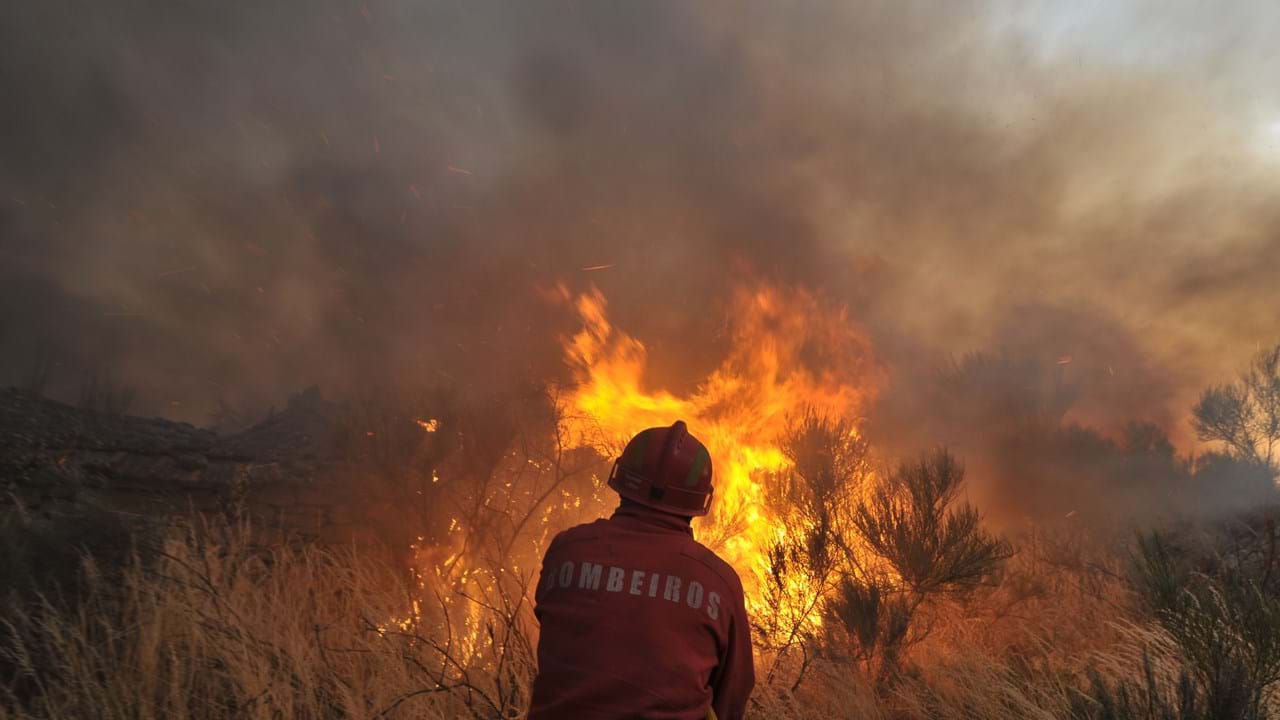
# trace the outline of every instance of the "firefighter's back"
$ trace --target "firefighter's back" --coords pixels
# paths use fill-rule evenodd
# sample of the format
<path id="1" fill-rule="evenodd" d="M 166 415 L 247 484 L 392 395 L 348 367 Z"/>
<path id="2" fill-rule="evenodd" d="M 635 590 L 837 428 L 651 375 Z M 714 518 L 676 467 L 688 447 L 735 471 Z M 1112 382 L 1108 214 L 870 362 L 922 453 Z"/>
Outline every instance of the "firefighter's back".
<path id="1" fill-rule="evenodd" d="M 745 624 L 741 586 L 734 570 L 694 540 L 685 520 L 642 508 L 624 507 L 609 519 L 575 527 L 558 535 L 547 551 L 536 595 L 541 634 L 538 650 L 539 674 L 534 689 L 529 720 L 569 718 L 649 718 L 655 720 L 702 720 L 712 703 L 714 688 L 737 638 L 745 637 Z"/>

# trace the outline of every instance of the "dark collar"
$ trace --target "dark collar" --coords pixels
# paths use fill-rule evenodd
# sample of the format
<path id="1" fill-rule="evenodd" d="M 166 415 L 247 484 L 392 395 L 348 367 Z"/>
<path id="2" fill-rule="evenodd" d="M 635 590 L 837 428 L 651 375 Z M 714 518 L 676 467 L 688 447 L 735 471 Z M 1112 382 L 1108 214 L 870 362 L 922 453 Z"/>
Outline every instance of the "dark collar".
<path id="1" fill-rule="evenodd" d="M 692 536 L 692 528 L 685 518 L 655 510 L 639 505 L 629 505 L 619 506 L 612 515 L 611 520 L 618 520 L 629 526 L 641 526 L 650 527 L 662 530 L 680 532 Z"/>

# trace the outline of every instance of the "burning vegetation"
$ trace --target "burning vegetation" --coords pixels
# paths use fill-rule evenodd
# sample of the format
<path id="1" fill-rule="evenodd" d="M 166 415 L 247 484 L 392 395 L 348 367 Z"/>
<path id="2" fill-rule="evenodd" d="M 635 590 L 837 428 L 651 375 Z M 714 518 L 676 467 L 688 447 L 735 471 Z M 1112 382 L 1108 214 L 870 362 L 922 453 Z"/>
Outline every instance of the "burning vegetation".
<path id="1" fill-rule="evenodd" d="M 519 718 L 528 706 L 538 630 L 530 605 L 542 555 L 559 530 L 611 513 L 618 501 L 605 482 L 623 443 L 640 429 L 684 420 L 711 451 L 715 500 L 694 534 L 734 567 L 745 585 L 758 677 L 751 718 L 1069 718 L 1073 720 L 1260 720 L 1280 717 L 1280 332 L 1277 324 L 1277 3 L 1078 3 L 1011 0 L 775 3 L 314 0 L 303 3 L 38 2 L 0 5 L 0 384 L 0 505 L 0 718 Z"/>
<path id="2" fill-rule="evenodd" d="M 1231 515 L 1189 514 L 1172 498 L 1139 526 L 1084 523 L 1075 513 L 1060 523 L 994 529 L 975 509 L 963 460 L 946 448 L 893 459 L 871 442 L 870 412 L 889 381 L 867 338 L 845 308 L 802 290 L 761 285 L 738 290 L 729 306 L 724 359 L 686 393 L 653 384 L 645 345 L 613 324 L 602 292 L 555 289 L 552 300 L 577 315 L 578 329 L 562 337 L 571 380 L 477 407 L 444 392 L 374 394 L 347 404 L 333 419 L 337 483 L 359 487 L 377 508 L 377 543 L 345 548 L 298 537 L 252 506 L 253 488 L 242 488 L 225 510 L 137 534 L 129 561 L 101 566 L 90 554 L 59 595 L 16 593 L 9 599 L 4 645 L 4 713 L 13 717 L 71 716 L 92 710 L 106 716 L 255 717 L 518 717 L 527 704 L 537 633 L 530 605 L 541 554 L 556 531 L 609 512 L 615 500 L 603 483 L 622 438 L 668 417 L 686 417 L 707 438 L 717 473 L 718 510 L 695 524 L 697 537 L 729 558 L 745 582 L 760 680 L 752 705 L 756 717 L 880 717 L 1271 718 L 1280 646 L 1280 532 L 1270 509 Z M 1234 383 L 1208 388 L 1193 412 L 1197 433 L 1222 449 L 1201 459 L 1169 456 L 1160 437 L 1103 446 L 1105 458 L 1168 457 L 1161 481 L 1171 497 L 1228 477 L 1275 478 L 1276 351 L 1267 351 Z M 1015 403 L 1039 420 L 1011 425 L 1025 438 L 1079 436 L 1033 385 Z M 955 394 L 959 376 L 994 367 L 973 359 L 938 376 L 939 392 Z M 49 525 L 18 508 L 5 530 L 16 540 Z"/>

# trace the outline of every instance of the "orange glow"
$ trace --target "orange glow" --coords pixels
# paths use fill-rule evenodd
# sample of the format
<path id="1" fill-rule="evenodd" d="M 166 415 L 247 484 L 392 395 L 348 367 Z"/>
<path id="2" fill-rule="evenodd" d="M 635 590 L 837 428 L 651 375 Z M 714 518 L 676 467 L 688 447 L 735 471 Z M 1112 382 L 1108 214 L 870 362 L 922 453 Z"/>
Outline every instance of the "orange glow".
<path id="1" fill-rule="evenodd" d="M 881 375 L 865 332 L 849 317 L 846 308 L 826 305 L 809 292 L 764 286 L 736 290 L 728 310 L 729 349 L 722 363 L 685 396 L 646 385 L 647 350 L 642 342 L 613 326 L 608 319 L 606 299 L 596 288 L 575 297 L 561 287 L 563 298 L 573 301 L 583 328 L 563 342 L 566 358 L 574 373 L 575 385 L 570 394 L 572 428 L 584 444 L 593 444 L 616 454 L 629 437 L 642 429 L 684 419 L 691 431 L 709 447 L 714 463 L 716 493 L 711 515 L 696 524 L 699 538 L 719 551 L 738 571 L 751 595 L 754 574 L 766 566 L 765 550 L 781 530 L 762 502 L 763 485 L 769 473 L 786 469 L 789 464 L 778 443 L 789 422 L 807 410 L 835 417 L 859 419 L 874 397 Z"/>
<path id="2" fill-rule="evenodd" d="M 858 421 L 873 400 L 883 377 L 866 334 L 843 307 L 825 303 L 809 291 L 763 286 L 735 290 L 727 307 L 727 349 L 719 365 L 684 395 L 648 384 L 648 352 L 642 341 L 611 325 L 604 296 L 597 288 L 575 296 L 564 286 L 556 294 L 575 310 L 582 328 L 563 340 L 563 350 L 574 381 L 561 396 L 567 447 L 593 447 L 612 459 L 637 431 L 683 419 L 710 450 L 715 468 L 715 496 L 710 515 L 696 522 L 696 536 L 734 566 L 743 582 L 749 611 L 780 611 L 791 630 L 781 629 L 783 642 L 801 626 L 815 628 L 823 623 L 816 609 L 821 581 L 799 572 L 783 577 L 783 598 L 770 597 L 760 578 L 769 577 L 769 550 L 789 532 L 806 528 L 805 522 L 766 502 L 765 484 L 791 466 L 780 444 L 791 423 L 807 412 L 853 421 L 851 433 L 859 433 Z M 550 463 L 512 447 L 494 473 L 503 480 L 501 489 L 489 488 L 483 498 L 460 498 L 459 509 L 474 508 L 483 515 L 508 512 L 525 501 L 542 529 L 531 534 L 532 545 L 496 562 L 483 552 L 474 519 L 451 514 L 442 535 L 429 540 L 423 535 L 412 546 L 414 580 L 423 594 L 402 615 L 379 626 L 381 632 L 416 629 L 423 622 L 447 628 L 454 650 L 467 658 L 479 657 L 486 647 L 485 615 L 504 592 L 529 591 L 517 581 L 532 579 L 518 564 L 540 555 L 551 534 L 577 518 L 584 502 L 596 507 L 603 498 L 561 488 L 541 506 L 540 491 L 558 471 Z M 426 433 L 440 432 L 440 420 L 422 416 L 414 421 Z M 441 478 L 433 468 L 429 482 L 440 486 Z M 513 490 L 517 477 L 525 485 Z"/>

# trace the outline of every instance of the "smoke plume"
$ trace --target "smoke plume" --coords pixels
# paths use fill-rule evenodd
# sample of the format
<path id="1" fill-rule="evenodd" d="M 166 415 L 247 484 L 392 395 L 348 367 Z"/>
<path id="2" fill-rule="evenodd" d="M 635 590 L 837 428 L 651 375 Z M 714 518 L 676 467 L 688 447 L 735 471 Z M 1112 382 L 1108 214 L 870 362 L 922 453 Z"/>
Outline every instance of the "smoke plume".
<path id="1" fill-rule="evenodd" d="M 1278 334 L 1280 235 L 1277 60 L 1270 48 L 1280 17 L 1274 3 L 1139 3 L 1120 9 L 1073 10 L 1070 3 L 479 2 L 340 0 L 199 3 L 51 0 L 0 8 L 0 274 L 0 381 L 19 383 L 49 364 L 48 393 L 69 399 L 92 376 L 138 390 L 133 411 L 205 423 L 220 401 L 257 411 L 311 382 L 339 395 L 370 384 L 445 384 L 482 394 L 563 374 L 557 337 L 571 328 L 572 314 L 545 299 L 556 283 L 602 288 L 619 324 L 646 341 L 662 381 L 674 386 L 699 379 L 723 351 L 726 301 L 736 283 L 764 281 L 805 287 L 849 308 L 871 331 L 888 374 L 883 425 L 903 447 L 915 444 L 917 394 L 949 360 L 976 349 L 1044 359 L 1080 387 L 1071 418 L 1110 431 L 1133 419 L 1155 422 L 1185 441 L 1185 411 L 1200 386 L 1229 372 Z"/>

